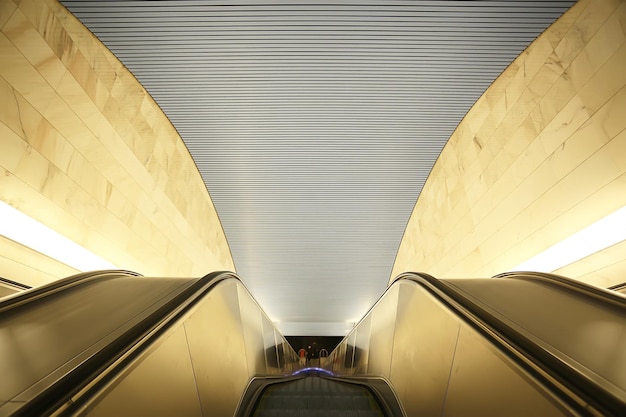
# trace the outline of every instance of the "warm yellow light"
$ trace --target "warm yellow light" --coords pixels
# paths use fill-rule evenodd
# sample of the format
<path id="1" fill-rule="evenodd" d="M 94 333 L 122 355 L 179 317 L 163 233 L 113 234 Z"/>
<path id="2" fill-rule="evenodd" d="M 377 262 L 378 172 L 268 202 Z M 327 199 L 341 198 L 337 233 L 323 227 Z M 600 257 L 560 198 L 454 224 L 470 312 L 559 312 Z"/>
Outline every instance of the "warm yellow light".
<path id="1" fill-rule="evenodd" d="M 625 206 L 567 238 L 512 269 L 509 271 L 527 271 L 552 272 L 563 267 L 620 242 L 626 240 L 626 206 Z"/>
<path id="2" fill-rule="evenodd" d="M 34 219 L 0 200 L 0 234 L 10 239 L 78 270 L 83 271 L 109 269 L 119 269 L 118 267 L 94 254 L 83 247 Z"/>

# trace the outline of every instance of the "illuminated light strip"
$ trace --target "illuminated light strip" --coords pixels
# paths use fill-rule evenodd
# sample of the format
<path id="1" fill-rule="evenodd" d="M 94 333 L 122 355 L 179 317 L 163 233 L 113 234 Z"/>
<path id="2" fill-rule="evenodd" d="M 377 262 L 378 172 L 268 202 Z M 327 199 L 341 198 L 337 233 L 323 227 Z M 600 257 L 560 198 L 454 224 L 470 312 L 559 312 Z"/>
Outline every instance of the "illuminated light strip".
<path id="1" fill-rule="evenodd" d="M 0 200 L 0 234 L 10 239 L 80 271 L 84 271 L 108 269 L 119 269 L 119 267 L 103 259 L 62 235 Z"/>
<path id="2" fill-rule="evenodd" d="M 509 271 L 527 271 L 552 272 L 625 240 L 626 240 L 626 206 L 625 206 L 574 234 L 512 269 Z"/>
<path id="3" fill-rule="evenodd" d="M 273 324 L 278 329 L 281 334 L 291 336 L 307 336 L 314 334 L 317 336 L 346 336 L 354 327 L 354 323 L 338 322 L 288 322 L 274 321 Z"/>

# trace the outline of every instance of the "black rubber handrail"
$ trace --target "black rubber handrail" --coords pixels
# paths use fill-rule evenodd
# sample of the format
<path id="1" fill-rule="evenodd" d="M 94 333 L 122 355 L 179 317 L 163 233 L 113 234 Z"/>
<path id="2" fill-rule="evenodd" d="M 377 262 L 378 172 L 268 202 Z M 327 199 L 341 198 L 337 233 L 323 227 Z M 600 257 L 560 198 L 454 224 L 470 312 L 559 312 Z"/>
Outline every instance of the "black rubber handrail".
<path id="1" fill-rule="evenodd" d="M 622 399 L 595 383 L 582 373 L 560 360 L 509 325 L 490 313 L 484 307 L 469 299 L 447 284 L 427 274 L 409 272 L 401 274 L 393 280 L 392 284 L 404 280 L 415 282 L 434 296 L 460 318 L 492 342 L 508 357 L 523 369 L 543 383 L 555 395 L 582 415 L 594 415 L 589 411 L 589 406 L 596 410 L 596 413 L 606 416 L 625 416 L 626 405 Z M 554 285 L 559 285 L 563 289 L 580 293 L 592 294 L 596 298 L 605 299 L 606 291 L 599 293 L 592 288 L 584 288 L 584 285 L 574 285 L 559 279 L 551 279 L 550 274 L 535 274 L 533 278 L 549 281 Z M 512 275 L 498 275 L 501 279 Z M 514 277 L 518 278 L 522 274 L 516 273 Z M 606 300 L 612 300 L 610 294 Z M 623 299 L 620 306 L 624 308 Z"/>
<path id="2" fill-rule="evenodd" d="M 0 314 L 27 303 L 32 302 L 37 299 L 50 296 L 55 293 L 63 289 L 71 287 L 104 276 L 116 275 L 117 276 L 139 276 L 141 275 L 130 271 L 120 270 L 105 270 L 101 271 L 91 271 L 81 273 L 64 278 L 36 287 L 8 296 L 0 301 Z"/>
<path id="3" fill-rule="evenodd" d="M 552 273 L 536 272 L 532 271 L 524 272 L 517 271 L 515 272 L 508 272 L 496 275 L 494 278 L 510 278 L 526 280 L 533 280 L 538 281 L 563 288 L 565 287 L 580 294 L 597 299 L 604 303 L 618 308 L 624 310 L 626 306 L 624 302 L 624 297 L 606 289 L 590 285 L 584 282 Z"/>
<path id="4" fill-rule="evenodd" d="M 34 398 L 22 406 L 15 412 L 13 416 L 43 416 L 55 413 L 62 415 L 70 415 L 75 411 L 92 395 L 102 386 L 112 379 L 124 366 L 138 355 L 154 340 L 165 331 L 180 317 L 201 299 L 204 295 L 219 283 L 227 279 L 239 279 L 234 273 L 225 271 L 218 271 L 200 278 L 139 322 L 135 324 L 123 334 L 98 351 L 60 379 L 42 391 Z M 133 347 L 134 353 L 119 361 Z M 77 397 L 73 398 L 78 392 L 82 392 Z M 114 369 L 108 369 L 114 364 Z M 106 375 L 102 374 L 107 369 Z M 90 386 L 86 391 L 81 391 Z"/>

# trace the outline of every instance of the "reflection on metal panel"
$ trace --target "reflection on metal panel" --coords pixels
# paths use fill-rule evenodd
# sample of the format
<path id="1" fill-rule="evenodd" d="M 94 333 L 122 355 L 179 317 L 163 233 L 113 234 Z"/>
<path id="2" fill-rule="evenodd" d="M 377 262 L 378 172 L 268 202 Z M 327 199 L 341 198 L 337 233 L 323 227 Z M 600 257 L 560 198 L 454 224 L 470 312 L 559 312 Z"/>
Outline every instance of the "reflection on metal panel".
<path id="1" fill-rule="evenodd" d="M 517 367 L 500 352 L 490 345 L 473 330 L 464 325 L 461 329 L 445 405 L 445 416 L 483 417 L 488 416 L 500 416 L 505 410 L 508 417 L 544 416 L 567 415 L 565 409 L 559 409 L 549 396 L 530 378 L 526 377 L 524 372 Z"/>
<path id="2" fill-rule="evenodd" d="M 348 335 L 346 339 L 347 340 L 346 351 L 346 355 L 345 359 L 343 363 L 344 368 L 348 374 L 353 375 L 355 372 L 354 368 L 355 348 L 356 343 L 357 329 L 356 329 Z"/>
<path id="3" fill-rule="evenodd" d="M 252 376 L 275 374 L 293 370 L 288 365 L 296 364 L 296 353 L 281 335 L 276 333 L 269 320 L 239 281 L 227 280 L 218 284 L 174 326 L 174 333 L 181 332 L 186 336 L 182 351 L 165 350 L 167 346 L 160 338 L 139 360 L 154 368 L 149 371 L 144 371 L 132 364 L 110 384 L 114 389 L 108 388 L 95 395 L 91 405 L 83 409 L 84 413 L 91 415 L 92 410 L 115 410 L 100 415 L 195 415 L 184 411 L 186 406 L 167 414 L 152 414 L 143 410 L 160 409 L 159 404 L 164 401 L 163 410 L 169 410 L 166 396 L 151 395 L 151 381 L 147 379 L 140 383 L 132 384 L 134 399 L 133 406 L 127 406 L 117 400 L 129 393 L 118 394 L 116 390 L 126 390 L 129 384 L 125 382 L 128 378 L 134 381 L 158 371 L 159 367 L 144 357 L 157 354 L 161 361 L 175 364 L 179 362 L 179 355 L 188 355 L 191 359 L 192 367 L 176 366 L 166 371 L 173 380 L 191 378 L 192 384 L 180 384 L 176 389 L 185 391 L 180 397 L 196 403 L 203 416 L 229 417 L 233 415 L 247 383 Z"/>
<path id="4" fill-rule="evenodd" d="M 118 379 L 117 383 L 108 388 L 106 394 L 101 401 L 85 412 L 94 417 L 127 416 L 143 416 L 166 417 L 180 415 L 192 417 L 202 415 L 192 368 L 191 358 L 188 349 L 185 331 L 184 327 L 180 326 L 175 331 L 168 335 L 124 372 L 124 377 Z"/>
<path id="5" fill-rule="evenodd" d="M 446 391 L 460 324 L 457 320 L 430 296 L 426 292 L 416 290 L 416 286 L 411 283 L 400 283 L 391 369 L 390 379 L 397 390 L 398 395 L 408 415 L 415 416 L 424 416 L 441 415 L 444 405 Z"/>
<path id="6" fill-rule="evenodd" d="M 276 343 L 275 339 L 274 328 L 271 322 L 267 317 L 262 317 L 262 338 L 264 346 L 266 368 L 269 373 L 276 374 L 278 373 L 278 359 L 277 354 L 275 349 Z"/>
<path id="7" fill-rule="evenodd" d="M 551 416 L 568 415 L 569 410 L 533 378 L 523 372 L 481 335 L 423 287 L 411 281 L 399 281 L 392 286 L 365 318 L 340 344 L 331 355 L 334 372 L 341 375 L 367 374 L 383 377 L 390 381 L 407 415 L 412 416 L 455 415 L 481 416 L 520 415 L 544 415 Z M 368 352 L 369 369 L 352 367 L 354 355 L 355 337 L 360 349 Z M 361 326 L 366 326 L 369 339 L 359 337 Z"/>
<path id="8" fill-rule="evenodd" d="M 372 317 L 369 345 L 368 370 L 368 374 L 383 376 L 388 379 L 391 371 L 391 361 L 398 300 L 398 286 L 393 286 L 377 304 L 375 308 L 369 313 Z"/>
<path id="9" fill-rule="evenodd" d="M 199 394 L 204 415 L 231 416 L 248 380 L 248 371 L 239 306 L 236 281 L 225 281 L 208 293 L 189 318 L 184 321 Z"/>
<path id="10" fill-rule="evenodd" d="M 263 338 L 258 336 L 262 333 L 262 313 L 257 305 L 243 286 L 238 286 L 239 302 L 241 313 L 244 341 L 246 348 L 247 361 L 249 373 L 253 375 L 258 375 L 266 372 L 265 348 L 264 347 Z"/>
<path id="11" fill-rule="evenodd" d="M 252 376 L 291 372 L 296 361 L 296 354 L 283 337 L 276 333 L 270 322 L 242 284 L 236 280 L 227 280 L 218 284 L 174 326 L 174 334 L 182 333 L 186 338 L 182 347 L 176 353 L 160 338 L 139 360 L 152 368 L 146 371 L 141 370 L 142 365 L 131 365 L 110 384 L 118 388 L 102 390 L 83 411 L 88 414 L 92 409 L 112 410 L 116 412 L 97 415 L 153 415 L 143 410 L 152 410 L 151 381 L 146 380 L 142 383 L 127 383 L 126 380 L 140 381 L 143 375 L 159 374 L 159 365 L 145 357 L 156 356 L 162 362 L 168 362 L 172 365 L 167 371 L 167 375 L 159 375 L 153 379 L 170 378 L 175 381 L 191 378 L 192 384 L 180 384 L 175 390 L 186 390 L 179 395 L 180 401 L 196 401 L 203 416 L 229 417 L 233 415 L 247 383 Z M 128 407 L 116 400 L 132 394 L 136 391 L 141 391 L 141 395 L 134 397 L 134 404 Z M 166 407 L 169 413 L 156 415 L 196 415 L 185 412 L 187 405 L 181 405 L 180 409 L 172 411 Z M 178 355 L 190 356 L 192 367 L 176 365 L 180 360 Z M 132 391 L 119 394 L 115 390 L 125 390 L 133 386 Z M 139 370 L 140 376 L 134 375 Z"/>
<path id="12" fill-rule="evenodd" d="M 354 355 L 354 361 L 353 366 L 355 374 L 368 374 L 368 365 L 369 349 L 371 318 L 370 314 L 361 321 L 359 328 L 356 333 Z"/>
<path id="13" fill-rule="evenodd" d="M 332 365 L 332 371 L 336 374 L 344 374 L 345 372 L 344 362 L 345 362 L 347 347 L 346 339 L 343 340 L 333 352 L 330 357 L 330 362 Z"/>
<path id="14" fill-rule="evenodd" d="M 590 376 L 596 374 L 595 381 L 617 393 L 626 391 L 626 317 L 624 305 L 591 303 L 581 294 L 566 292 L 548 281 L 536 281 L 530 282 L 520 277 L 507 277 L 506 279 L 484 280 L 447 280 L 451 285 L 473 300 L 479 300 L 489 311 L 539 343 L 543 344 L 553 354 L 561 357 Z M 506 296 L 515 293 L 516 297 Z M 573 357 L 576 361 L 566 360 Z"/>
<path id="15" fill-rule="evenodd" d="M 121 274 L 110 274 L 102 279 L 84 282 L 48 297 L 43 297 L 17 308 L 4 311 L 0 317 L 0 393 L 0 400 L 29 401 L 44 387 L 49 385 L 128 329 L 140 319 L 152 313 L 160 301 L 180 293 L 192 280 L 169 278 L 158 279 L 130 277 Z"/>
<path id="16" fill-rule="evenodd" d="M 215 273 L 199 279 L 159 278 L 138 277 L 128 273 L 106 271 L 90 275 L 71 277 L 62 285 L 27 294 L 16 302 L 14 298 L 4 300 L 0 306 L 0 416 L 20 412 L 25 415 L 47 415 L 53 413 L 68 415 L 130 416 L 232 416 L 251 376 L 293 371 L 297 355 L 283 337 L 278 333 L 238 279 L 231 273 Z M 273 358 L 273 364 L 266 365 L 266 358 Z"/>

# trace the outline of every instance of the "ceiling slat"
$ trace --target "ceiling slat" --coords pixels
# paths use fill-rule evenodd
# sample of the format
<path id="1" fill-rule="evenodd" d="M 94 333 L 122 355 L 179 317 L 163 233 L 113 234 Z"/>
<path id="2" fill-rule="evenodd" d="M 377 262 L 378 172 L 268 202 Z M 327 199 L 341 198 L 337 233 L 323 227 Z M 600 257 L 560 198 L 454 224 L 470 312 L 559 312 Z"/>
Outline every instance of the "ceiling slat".
<path id="1" fill-rule="evenodd" d="M 285 322 L 306 321 L 313 323 L 347 321 L 364 314 L 385 288 L 409 216 L 435 160 L 456 126 L 485 89 L 536 36 L 572 5 L 573 1 L 430 1 L 320 0 L 305 1 L 235 0 L 227 2 L 203 0 L 132 1 L 61 1 L 121 59 L 165 111 L 186 143 L 204 179 L 224 227 L 239 274 L 272 319 Z M 333 292 L 332 306 L 323 295 Z"/>

